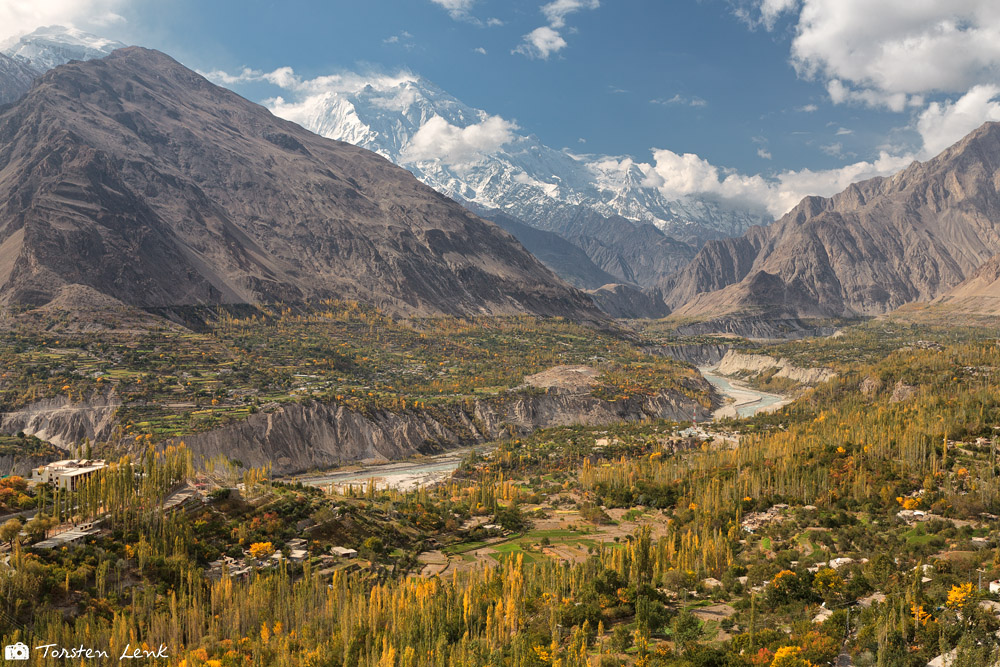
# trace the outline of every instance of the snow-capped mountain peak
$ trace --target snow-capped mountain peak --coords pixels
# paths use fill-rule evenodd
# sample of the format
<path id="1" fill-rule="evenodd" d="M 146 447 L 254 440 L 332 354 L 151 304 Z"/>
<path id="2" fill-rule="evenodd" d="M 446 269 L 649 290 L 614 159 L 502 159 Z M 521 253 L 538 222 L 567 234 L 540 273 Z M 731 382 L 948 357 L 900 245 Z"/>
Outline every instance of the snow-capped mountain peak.
<path id="1" fill-rule="evenodd" d="M 23 36 L 4 53 L 12 58 L 25 62 L 38 71 L 43 72 L 73 60 L 86 60 L 104 57 L 116 49 L 126 45 L 116 41 L 96 36 L 72 27 L 56 26 L 39 27 L 33 32 Z"/>
<path id="2" fill-rule="evenodd" d="M 423 78 L 405 73 L 394 76 L 339 75 L 334 86 L 304 93 L 300 84 L 292 102 L 279 97 L 267 103 L 275 114 L 298 123 L 319 134 L 367 148 L 410 170 L 422 181 L 449 196 L 484 208 L 499 209 L 538 228 L 553 229 L 562 217 L 575 215 L 579 207 L 591 209 L 602 216 L 621 216 L 637 223 L 652 223 L 670 235 L 696 245 L 709 238 L 739 235 L 751 225 L 769 222 L 762 216 L 696 196 L 669 198 L 649 184 L 648 167 L 626 157 L 582 155 L 547 147 L 535 136 L 517 133 L 520 128 L 514 123 L 469 106 Z"/>

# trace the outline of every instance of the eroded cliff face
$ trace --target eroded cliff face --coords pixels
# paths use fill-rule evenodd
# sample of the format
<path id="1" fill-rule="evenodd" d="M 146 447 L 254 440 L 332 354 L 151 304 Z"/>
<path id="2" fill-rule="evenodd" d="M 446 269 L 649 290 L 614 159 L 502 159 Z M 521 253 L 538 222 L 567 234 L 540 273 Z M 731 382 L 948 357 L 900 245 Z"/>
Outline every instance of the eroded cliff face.
<path id="1" fill-rule="evenodd" d="M 115 415 L 122 402 L 113 394 L 94 395 L 87 400 L 73 402 L 63 395 L 37 401 L 15 411 L 0 414 L 0 432 L 11 435 L 20 432 L 37 437 L 69 452 L 86 438 L 93 442 L 109 440 L 116 422 Z M 0 472 L 7 469 L 4 465 L 0 465 Z"/>
<path id="2" fill-rule="evenodd" d="M 712 411 L 681 393 L 609 402 L 576 391 L 553 388 L 546 392 L 515 394 L 502 398 L 406 411 L 401 413 L 379 412 L 364 414 L 339 406 L 319 403 L 289 404 L 267 414 L 256 414 L 241 423 L 182 439 L 197 456 L 211 457 L 221 455 L 253 467 L 271 464 L 274 474 L 290 474 L 331 467 L 354 461 L 383 461 L 402 458 L 417 453 L 433 453 L 456 447 L 478 444 L 511 433 L 524 434 L 538 428 L 576 424 L 591 425 L 647 419 L 707 419 Z"/>
<path id="3" fill-rule="evenodd" d="M 725 344 L 686 344 L 684 345 L 672 345 L 650 346 L 644 350 L 649 353 L 661 355 L 700 367 L 709 366 L 714 366 L 719 363 L 732 346 Z"/>
<path id="4" fill-rule="evenodd" d="M 779 359 L 769 355 L 751 354 L 730 350 L 722 359 L 716 369 L 718 373 L 725 375 L 758 375 L 774 368 L 778 369 L 774 376 L 786 378 L 805 385 L 815 385 L 835 377 L 836 373 L 826 368 L 801 368 L 794 365 L 788 360 L 783 358 Z"/>

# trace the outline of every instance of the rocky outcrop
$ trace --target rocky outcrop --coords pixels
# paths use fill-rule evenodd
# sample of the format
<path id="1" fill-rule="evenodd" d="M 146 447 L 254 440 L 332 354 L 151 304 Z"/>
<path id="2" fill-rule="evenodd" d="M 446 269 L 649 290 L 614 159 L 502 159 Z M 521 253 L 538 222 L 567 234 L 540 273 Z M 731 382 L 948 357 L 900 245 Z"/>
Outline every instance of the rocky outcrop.
<path id="1" fill-rule="evenodd" d="M 891 403 L 896 403 L 906 401 L 915 395 L 917 390 L 915 386 L 904 383 L 901 379 L 894 386 L 889 401 Z"/>
<path id="2" fill-rule="evenodd" d="M 418 453 L 432 453 L 455 447 L 477 444 L 513 433 L 525 434 L 538 428 L 579 424 L 592 425 L 649 419 L 690 419 L 694 413 L 701 419 L 709 418 L 711 411 L 686 395 L 677 393 L 609 402 L 592 396 L 587 388 L 550 378 L 552 385 L 546 388 L 536 386 L 493 399 L 393 413 L 382 411 L 359 413 L 338 405 L 314 403 L 284 405 L 267 414 L 255 414 L 242 422 L 210 432 L 184 437 L 183 441 L 197 455 L 210 458 L 221 454 L 246 466 L 271 465 L 276 474 L 289 474 L 331 467 L 354 461 L 383 461 L 401 458 Z M 701 389 L 708 391 L 707 382 L 691 379 Z"/>
<path id="3" fill-rule="evenodd" d="M 716 370 L 719 374 L 732 376 L 743 375 L 751 375 L 756 376 L 776 368 L 775 377 L 786 378 L 801 384 L 810 385 L 819 384 L 835 377 L 836 373 L 829 369 L 823 368 L 801 368 L 794 365 L 787 359 L 779 359 L 769 355 L 753 354 L 729 350 L 717 366 Z"/>
<path id="4" fill-rule="evenodd" d="M 37 401 L 15 411 L 0 414 L 0 433 L 11 435 L 20 432 L 37 437 L 62 449 L 71 451 L 86 438 L 93 442 L 109 440 L 115 425 L 115 414 L 122 403 L 115 395 L 96 395 L 85 401 L 71 401 L 63 395 Z"/>

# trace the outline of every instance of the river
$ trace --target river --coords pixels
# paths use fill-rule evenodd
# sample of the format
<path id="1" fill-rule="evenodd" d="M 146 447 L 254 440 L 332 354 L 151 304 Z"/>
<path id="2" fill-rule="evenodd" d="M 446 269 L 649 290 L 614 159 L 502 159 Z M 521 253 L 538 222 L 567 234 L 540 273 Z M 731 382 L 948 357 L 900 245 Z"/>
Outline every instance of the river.
<path id="1" fill-rule="evenodd" d="M 742 384 L 734 385 L 732 381 L 713 372 L 714 368 L 698 368 L 703 376 L 723 395 L 733 400 L 714 412 L 715 419 L 730 417 L 750 417 L 762 411 L 773 411 L 789 403 L 791 399 L 781 395 L 763 392 L 753 389 Z"/>

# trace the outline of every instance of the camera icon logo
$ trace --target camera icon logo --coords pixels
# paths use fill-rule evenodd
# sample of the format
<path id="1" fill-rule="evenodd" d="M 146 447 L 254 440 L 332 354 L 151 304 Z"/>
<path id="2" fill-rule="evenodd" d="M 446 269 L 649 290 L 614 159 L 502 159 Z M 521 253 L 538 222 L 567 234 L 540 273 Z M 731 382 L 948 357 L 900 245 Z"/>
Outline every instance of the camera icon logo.
<path id="1" fill-rule="evenodd" d="M 29 659 L 29 647 L 23 643 L 19 642 L 12 645 L 5 646 L 4 653 L 5 660 L 10 661 L 18 661 L 23 660 L 25 661 Z"/>

